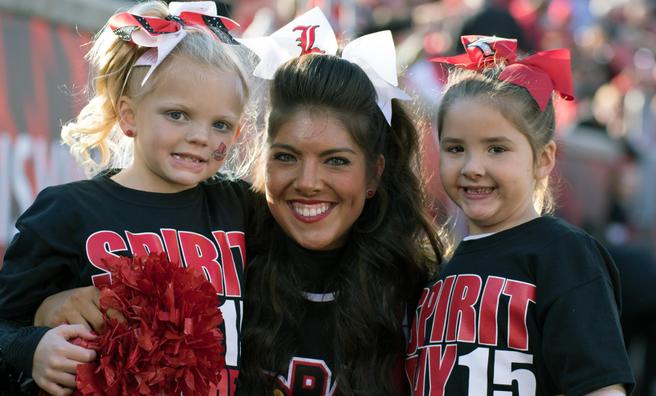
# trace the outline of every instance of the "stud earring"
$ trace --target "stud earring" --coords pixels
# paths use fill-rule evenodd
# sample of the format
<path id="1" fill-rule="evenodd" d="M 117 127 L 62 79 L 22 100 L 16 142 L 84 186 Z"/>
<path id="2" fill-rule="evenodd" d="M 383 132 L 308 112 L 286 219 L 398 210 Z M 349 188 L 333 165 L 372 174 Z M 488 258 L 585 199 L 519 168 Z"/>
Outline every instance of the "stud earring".
<path id="1" fill-rule="evenodd" d="M 375 191 L 372 189 L 367 189 L 366 194 L 367 198 L 371 198 L 375 195 Z"/>
<path id="2" fill-rule="evenodd" d="M 135 135 L 134 131 L 131 129 L 125 129 L 127 130 L 123 131 L 125 135 L 125 136 L 130 137 L 134 137 Z"/>

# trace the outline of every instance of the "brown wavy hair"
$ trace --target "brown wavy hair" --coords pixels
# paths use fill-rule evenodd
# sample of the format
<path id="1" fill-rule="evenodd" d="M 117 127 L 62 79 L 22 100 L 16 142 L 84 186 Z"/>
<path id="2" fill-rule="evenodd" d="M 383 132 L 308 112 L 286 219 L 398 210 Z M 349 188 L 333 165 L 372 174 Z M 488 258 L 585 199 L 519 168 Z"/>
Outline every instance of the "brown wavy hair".
<path id="1" fill-rule="evenodd" d="M 397 395 L 399 390 L 392 375 L 394 366 L 402 359 L 406 344 L 402 323 L 404 310 L 408 303 L 414 304 L 424 284 L 441 260 L 442 246 L 432 222 L 427 215 L 419 168 L 418 152 L 419 134 L 408 114 L 397 102 L 393 102 L 392 126 L 388 124 L 376 103 L 376 93 L 370 80 L 361 68 L 338 57 L 326 55 L 306 55 L 287 62 L 277 71 L 270 90 L 270 105 L 266 141 L 270 143 L 282 125 L 300 111 L 318 111 L 326 113 L 340 120 L 366 155 L 369 175 L 375 175 L 376 161 L 382 153 L 385 159 L 385 169 L 379 180 L 376 196 L 366 201 L 363 211 L 353 225 L 344 249 L 344 261 L 338 267 L 334 317 L 326 318 L 335 324 L 336 333 L 331 341 L 336 355 L 336 375 L 340 395 Z M 285 372 L 295 347 L 297 334 L 303 331 L 302 319 L 306 304 L 299 288 L 299 272 L 290 259 L 284 233 L 270 214 L 266 205 L 262 205 L 256 236 L 255 257 L 246 270 L 245 314 L 242 343 L 242 369 L 239 379 L 239 392 L 248 395 L 272 394 L 273 380 L 267 373 Z M 254 179 L 255 190 L 264 191 L 263 168 Z"/>

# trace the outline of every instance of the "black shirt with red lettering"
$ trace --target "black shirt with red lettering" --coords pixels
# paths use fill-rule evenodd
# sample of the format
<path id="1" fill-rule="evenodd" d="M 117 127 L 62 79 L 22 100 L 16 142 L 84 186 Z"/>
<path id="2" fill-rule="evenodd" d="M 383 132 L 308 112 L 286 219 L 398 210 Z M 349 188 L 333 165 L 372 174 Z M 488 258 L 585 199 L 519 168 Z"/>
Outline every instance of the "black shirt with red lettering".
<path id="1" fill-rule="evenodd" d="M 114 256 L 130 256 L 165 251 L 172 261 L 201 269 L 216 289 L 224 321 L 227 375 L 223 375 L 221 394 L 233 395 L 240 357 L 240 326 L 243 309 L 242 295 L 246 255 L 245 232 L 251 216 L 251 198 L 247 183 L 217 176 L 187 190 L 176 193 L 153 193 L 126 188 L 111 180 L 111 172 L 87 180 L 46 188 L 37 197 L 34 203 L 17 221 L 18 232 L 7 249 L 0 275 L 0 363 L 15 375 L 20 372 L 23 379 L 30 376 L 35 347 L 48 328 L 31 327 L 36 310 L 45 298 L 60 291 L 92 285 L 101 286 L 109 281 L 109 276 L 103 267 L 102 258 Z"/>
<path id="2" fill-rule="evenodd" d="M 624 384 L 629 392 L 634 383 L 619 324 L 620 294 L 618 272 L 607 252 L 597 241 L 582 231 L 557 218 L 545 216 L 480 239 L 466 240 L 461 243 L 437 280 L 424 290 L 411 329 L 411 337 L 406 358 L 406 373 L 415 395 L 552 395 L 557 394 L 580 395 L 614 384 Z"/>
<path id="3" fill-rule="evenodd" d="M 326 396 L 333 395 L 337 386 L 336 369 L 334 312 L 336 308 L 334 289 L 335 279 L 342 259 L 343 249 L 316 251 L 305 249 L 289 237 L 285 237 L 290 259 L 295 261 L 295 267 L 299 269 L 305 297 L 302 322 L 304 326 L 296 333 L 294 350 L 289 352 L 289 363 L 278 371 L 272 370 L 276 380 L 276 389 L 286 395 L 301 396 L 305 395 Z"/>

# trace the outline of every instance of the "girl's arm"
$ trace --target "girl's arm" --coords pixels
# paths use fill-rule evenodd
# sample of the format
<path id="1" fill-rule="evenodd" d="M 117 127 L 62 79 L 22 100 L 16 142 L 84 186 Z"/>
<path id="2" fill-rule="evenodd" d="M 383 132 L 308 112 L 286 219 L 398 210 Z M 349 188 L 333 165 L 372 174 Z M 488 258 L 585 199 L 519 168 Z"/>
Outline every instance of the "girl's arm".
<path id="1" fill-rule="evenodd" d="M 0 376 L 7 377 L 12 382 L 26 383 L 32 379 L 35 352 L 49 328 L 33 326 L 34 317 L 40 303 L 49 295 L 78 286 L 80 267 L 80 243 L 75 238 L 75 228 L 79 221 L 78 205 L 70 205 L 71 200 L 66 187 L 59 186 L 48 188 L 41 192 L 31 207 L 21 215 L 16 224 L 18 232 L 7 248 L 0 273 L 0 367 Z"/>
<path id="2" fill-rule="evenodd" d="M 22 394 L 21 387 L 26 386 L 29 388 L 28 382 L 32 382 L 29 374 L 32 368 L 32 362 L 35 348 L 43 336 L 49 329 L 44 327 L 39 327 L 25 326 L 19 323 L 12 321 L 0 319 L 0 383 L 5 384 L 0 389 L 5 390 L 11 389 L 11 393 Z"/>
<path id="3" fill-rule="evenodd" d="M 605 387 L 586 394 L 586 396 L 627 396 L 623 385 L 619 384 L 609 386 Z M 562 393 L 556 396 L 564 396 Z"/>
<path id="4" fill-rule="evenodd" d="M 625 396 L 626 394 L 624 386 L 620 384 L 616 384 L 614 385 L 608 386 L 597 390 L 587 394 L 587 396 Z"/>
<path id="5" fill-rule="evenodd" d="M 557 244 L 551 244 L 549 250 L 542 253 L 544 265 L 540 274 L 544 291 L 551 291 L 555 299 L 550 300 L 548 295 L 542 300 L 550 303 L 541 305 L 546 309 L 542 326 L 544 358 L 547 367 L 555 381 L 555 385 L 566 393 L 601 395 L 626 395 L 635 383 L 622 334 L 619 318 L 620 295 L 619 290 L 619 275 L 610 257 L 602 246 L 584 233 L 571 233 L 567 238 L 559 238 Z"/>

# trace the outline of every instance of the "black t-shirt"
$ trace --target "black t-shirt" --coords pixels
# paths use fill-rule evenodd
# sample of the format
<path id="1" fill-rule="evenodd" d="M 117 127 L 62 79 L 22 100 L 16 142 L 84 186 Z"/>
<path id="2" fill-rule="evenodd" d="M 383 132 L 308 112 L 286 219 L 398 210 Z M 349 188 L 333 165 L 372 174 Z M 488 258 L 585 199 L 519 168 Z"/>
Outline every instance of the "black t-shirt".
<path id="1" fill-rule="evenodd" d="M 479 239 L 462 241 L 436 281 L 425 289 L 416 312 L 406 359 L 406 371 L 415 395 L 490 395 L 500 392 L 510 395 L 581 395 L 612 384 L 626 384 L 629 391 L 634 382 L 619 325 L 620 292 L 617 269 L 604 248 L 589 235 L 559 219 L 543 216 L 510 229 Z"/>
<path id="2" fill-rule="evenodd" d="M 225 321 L 223 329 L 226 341 L 226 364 L 229 372 L 223 375 L 226 394 L 232 394 L 239 368 L 240 350 L 239 342 L 243 302 L 242 295 L 246 257 L 245 231 L 251 216 L 250 194 L 246 183 L 216 177 L 179 193 L 154 193 L 135 190 L 120 185 L 110 179 L 109 173 L 91 179 L 47 188 L 40 193 L 33 204 L 17 221 L 18 232 L 8 247 L 0 275 L 0 318 L 30 327 L 37 308 L 45 298 L 60 291 L 92 285 L 100 286 L 109 281 L 109 275 L 103 268 L 102 259 L 111 256 L 144 254 L 160 251 L 166 252 L 171 260 L 202 270 L 217 290 L 218 301 Z M 37 344 L 47 328 L 24 327 L 20 330 L 0 324 L 0 362 L 26 374 L 31 374 L 32 358 Z"/>
<path id="3" fill-rule="evenodd" d="M 306 306 L 304 312 L 302 330 L 297 334 L 295 350 L 290 352 L 288 365 L 283 372 L 274 372 L 276 380 L 276 388 L 285 395 L 304 396 L 325 396 L 333 394 L 337 385 L 336 373 L 335 369 L 336 359 L 334 348 L 335 331 L 334 322 L 335 297 L 334 290 L 331 286 L 338 269 L 343 250 L 339 249 L 327 251 L 314 251 L 303 248 L 290 238 L 286 238 L 290 258 L 298 263 L 296 267 L 301 269 L 300 276 L 302 280 Z"/>

